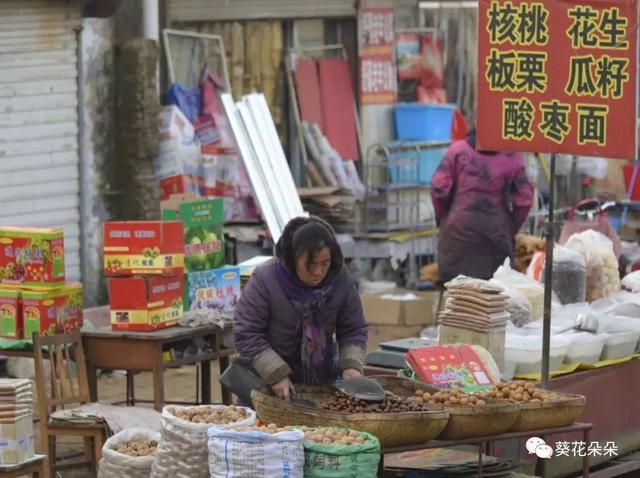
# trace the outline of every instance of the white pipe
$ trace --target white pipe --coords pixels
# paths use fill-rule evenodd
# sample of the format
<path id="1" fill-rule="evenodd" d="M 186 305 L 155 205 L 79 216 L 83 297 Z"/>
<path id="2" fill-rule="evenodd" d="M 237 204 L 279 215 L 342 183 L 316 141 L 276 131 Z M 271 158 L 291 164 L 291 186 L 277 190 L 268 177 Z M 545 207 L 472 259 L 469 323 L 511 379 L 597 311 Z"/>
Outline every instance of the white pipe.
<path id="1" fill-rule="evenodd" d="M 158 0 L 142 0 L 143 16 L 143 37 L 157 41 L 159 41 L 159 4 Z"/>

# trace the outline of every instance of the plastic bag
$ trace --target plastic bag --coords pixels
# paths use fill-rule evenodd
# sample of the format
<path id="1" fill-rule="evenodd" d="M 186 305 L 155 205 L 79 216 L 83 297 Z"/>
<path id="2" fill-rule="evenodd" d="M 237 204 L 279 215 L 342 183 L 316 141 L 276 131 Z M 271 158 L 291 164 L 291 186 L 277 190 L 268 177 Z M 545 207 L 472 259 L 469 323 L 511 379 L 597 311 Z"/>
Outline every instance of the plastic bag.
<path id="1" fill-rule="evenodd" d="M 193 423 L 179 418 L 173 414 L 193 407 L 168 406 L 163 409 L 162 416 L 162 423 L 161 440 L 152 469 L 151 478 L 205 478 L 209 477 L 208 464 L 207 430 L 213 425 L 204 423 Z M 232 424 L 238 426 L 253 426 L 256 421 L 256 415 L 254 411 L 248 408 L 236 407 L 245 410 L 247 418 Z M 225 409 L 224 405 L 218 406 L 203 406 L 199 408 Z"/>
<path id="2" fill-rule="evenodd" d="M 225 478 L 233 476 L 235 478 L 302 478 L 304 465 L 303 432 L 299 430 L 282 431 L 272 434 L 259 431 L 238 431 L 230 427 L 213 426 L 208 430 L 209 470 L 210 478 Z"/>
<path id="3" fill-rule="evenodd" d="M 530 303 L 531 315 L 530 320 L 542 320 L 544 309 L 544 287 L 537 281 L 511 268 L 510 260 L 508 257 L 502 266 L 499 267 L 494 274 L 493 278 L 499 284 L 507 290 L 507 294 L 511 296 L 508 289 L 513 289 L 526 297 Z M 522 299 L 516 296 L 513 301 L 520 302 L 520 309 L 522 310 L 523 303 Z"/>
<path id="4" fill-rule="evenodd" d="M 554 250 L 552 282 L 553 291 L 556 293 L 561 304 L 571 304 L 584 302 L 586 297 L 586 279 L 587 275 L 585 258 L 580 253 L 562 246 L 555 245 Z M 544 272 L 541 277 L 544 279 Z"/>
<path id="5" fill-rule="evenodd" d="M 521 327 L 532 321 L 532 305 L 530 301 L 526 296 L 515 289 L 507 287 L 504 287 L 506 295 L 509 297 L 507 303 L 506 310 L 509 314 L 511 323 L 518 327 Z"/>
<path id="6" fill-rule="evenodd" d="M 503 292 L 503 288 L 500 286 L 485 280 L 472 278 L 463 275 L 459 275 L 444 285 L 448 289 L 465 289 L 485 293 L 492 293 L 494 294 Z"/>
<path id="7" fill-rule="evenodd" d="M 188 119 L 192 122 L 196 121 L 201 116 L 203 105 L 202 98 L 202 94 L 200 86 L 195 88 L 189 89 L 178 83 L 172 83 L 169 87 L 164 99 L 164 103 L 167 105 L 176 105 Z"/>
<path id="8" fill-rule="evenodd" d="M 602 180 L 608 175 L 608 161 L 604 158 L 598 157 L 576 156 L 576 167 L 577 173 L 597 179 Z"/>
<path id="9" fill-rule="evenodd" d="M 120 432 L 108 439 L 105 443 L 102 452 L 102 458 L 100 462 L 98 478 L 148 478 L 156 455 L 151 455 L 139 457 L 135 457 L 120 453 L 115 450 L 116 446 L 135 440 L 153 440 L 160 443 L 160 433 L 152 430 L 137 428 L 130 428 Z"/>
<path id="10" fill-rule="evenodd" d="M 348 445 L 305 442 L 304 447 L 305 455 L 304 478 L 360 478 L 377 476 L 378 465 L 380 458 L 380 444 L 378 438 L 365 432 L 357 432 L 366 436 L 365 443 Z"/>
<path id="11" fill-rule="evenodd" d="M 640 271 L 634 271 L 624 277 L 621 282 L 622 287 L 626 290 L 631 292 L 636 293 L 640 292 Z"/>
<path id="12" fill-rule="evenodd" d="M 614 251 L 612 241 L 601 233 L 591 229 L 572 235 L 568 240 L 565 246 L 582 254 L 586 261 L 587 272 L 586 295 L 587 301 L 592 302 L 602 298 L 611 296 L 620 292 L 620 281 L 618 269 L 618 263 Z"/>

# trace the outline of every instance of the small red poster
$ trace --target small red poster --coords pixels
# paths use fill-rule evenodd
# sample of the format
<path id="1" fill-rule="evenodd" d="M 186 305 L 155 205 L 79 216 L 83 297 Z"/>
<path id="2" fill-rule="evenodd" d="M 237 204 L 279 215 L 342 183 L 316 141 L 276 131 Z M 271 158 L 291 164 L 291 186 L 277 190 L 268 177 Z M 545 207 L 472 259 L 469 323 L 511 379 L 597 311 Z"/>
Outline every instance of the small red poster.
<path id="1" fill-rule="evenodd" d="M 532 1 L 510 0 L 479 0 L 478 88 L 478 147 L 483 150 L 561 153 L 618 158 L 635 158 L 637 153 L 637 0 L 542 0 Z"/>
<path id="2" fill-rule="evenodd" d="M 358 18 L 359 50 L 360 57 L 371 55 L 386 55 L 391 57 L 393 54 L 395 32 L 394 31 L 394 12 L 393 8 L 364 8 L 359 11 Z"/>
<path id="3" fill-rule="evenodd" d="M 360 58 L 360 80 L 361 86 L 360 90 L 362 104 L 384 104 L 395 103 L 397 94 L 397 86 L 396 69 L 391 57 L 371 57 Z"/>

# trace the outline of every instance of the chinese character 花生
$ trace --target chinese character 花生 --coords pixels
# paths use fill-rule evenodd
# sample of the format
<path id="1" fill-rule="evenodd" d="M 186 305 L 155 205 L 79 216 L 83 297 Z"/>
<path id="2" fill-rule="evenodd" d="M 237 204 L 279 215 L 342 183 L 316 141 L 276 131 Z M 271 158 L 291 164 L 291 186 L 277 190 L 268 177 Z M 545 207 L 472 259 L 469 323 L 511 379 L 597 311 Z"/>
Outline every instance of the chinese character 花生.
<path id="1" fill-rule="evenodd" d="M 625 58 L 612 58 L 606 54 L 597 60 L 597 75 L 596 86 L 602 96 L 606 98 L 611 97 L 617 99 L 621 98 L 623 94 L 623 87 L 625 82 L 629 80 L 629 75 L 627 71 L 629 63 L 629 59 Z"/>
<path id="2" fill-rule="evenodd" d="M 568 15 L 573 21 L 571 27 L 566 31 L 569 37 L 573 48 L 586 48 L 598 46 L 598 38 L 596 34 L 598 30 L 598 13 L 592 6 L 578 6 L 568 11 Z"/>
<path id="3" fill-rule="evenodd" d="M 518 30 L 520 43 L 526 45 L 546 45 L 548 41 L 548 30 L 547 21 L 549 13 L 542 3 L 533 3 L 529 4 L 524 2 L 520 4 L 519 15 L 519 21 Z"/>
<path id="4" fill-rule="evenodd" d="M 569 457 L 570 455 L 571 448 L 571 444 L 565 441 L 561 441 L 556 443 L 555 455 L 558 457 L 560 456 L 564 456 Z"/>
<path id="5" fill-rule="evenodd" d="M 577 94 L 578 96 L 591 95 L 596 94 L 597 89 L 593 74 L 593 66 L 595 63 L 595 58 L 591 55 L 587 55 L 585 56 L 576 56 L 570 58 L 570 68 L 569 79 L 565 90 L 567 94 Z"/>
<path id="6" fill-rule="evenodd" d="M 547 87 L 547 76 L 545 72 L 545 66 L 547 58 L 547 53 L 543 52 L 518 52 L 518 70 L 516 74 L 517 83 L 516 85 L 519 90 L 524 90 L 529 93 L 540 92 L 544 92 Z"/>
<path id="7" fill-rule="evenodd" d="M 534 110 L 532 102 L 526 98 L 520 99 L 507 99 L 503 100 L 503 137 L 518 140 L 531 140 L 534 135 L 532 128 L 532 124 L 534 117 Z"/>
<path id="8" fill-rule="evenodd" d="M 515 52 L 501 52 L 492 48 L 490 57 L 486 59 L 487 67 L 486 76 L 490 89 L 500 91 L 509 90 L 516 91 L 515 75 L 517 66 L 517 57 Z"/>
<path id="9" fill-rule="evenodd" d="M 496 44 L 501 44 L 506 42 L 510 42 L 514 45 L 518 43 L 518 28 L 519 24 L 518 9 L 513 6 L 512 2 L 507 1 L 502 5 L 495 1 L 493 1 L 487 13 L 488 20 L 487 29 L 490 35 L 490 42 Z"/>
<path id="10" fill-rule="evenodd" d="M 586 105 L 582 104 L 577 106 L 578 118 L 578 144 L 583 145 L 589 143 L 595 143 L 602 146 L 606 144 L 606 120 L 609 109 L 608 105 Z"/>
<path id="11" fill-rule="evenodd" d="M 627 49 L 629 45 L 627 38 L 627 32 L 628 20 L 626 17 L 620 16 L 620 11 L 618 7 L 612 7 L 602 12 L 599 27 L 602 37 L 599 43 L 599 47 L 606 48 Z"/>
<path id="12" fill-rule="evenodd" d="M 556 100 L 549 102 L 540 104 L 540 109 L 542 113 L 542 121 L 539 125 L 540 130 L 546 138 L 560 144 L 564 141 L 566 135 L 570 132 L 571 128 L 569 121 L 569 115 L 571 110 L 571 106 L 567 104 L 562 104 Z"/>

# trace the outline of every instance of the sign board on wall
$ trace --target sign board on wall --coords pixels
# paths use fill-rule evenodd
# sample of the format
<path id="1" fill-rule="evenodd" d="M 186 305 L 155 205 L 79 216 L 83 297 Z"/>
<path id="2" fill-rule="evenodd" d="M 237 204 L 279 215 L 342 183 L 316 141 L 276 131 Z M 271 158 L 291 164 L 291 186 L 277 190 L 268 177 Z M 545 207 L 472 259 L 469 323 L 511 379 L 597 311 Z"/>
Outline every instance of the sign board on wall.
<path id="1" fill-rule="evenodd" d="M 396 68 L 394 58 L 394 44 L 395 40 L 394 21 L 394 8 L 361 8 L 358 14 L 358 24 L 360 67 L 360 100 L 363 105 L 374 104 L 386 104 L 395 103 L 397 95 L 397 85 Z"/>
<path id="2" fill-rule="evenodd" d="M 503 0 L 479 0 L 478 91 L 478 148 L 485 150 L 563 153 L 618 158 L 635 158 L 637 148 L 637 0 L 539 0 L 535 1 Z"/>

